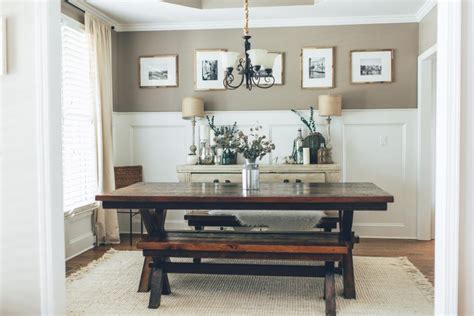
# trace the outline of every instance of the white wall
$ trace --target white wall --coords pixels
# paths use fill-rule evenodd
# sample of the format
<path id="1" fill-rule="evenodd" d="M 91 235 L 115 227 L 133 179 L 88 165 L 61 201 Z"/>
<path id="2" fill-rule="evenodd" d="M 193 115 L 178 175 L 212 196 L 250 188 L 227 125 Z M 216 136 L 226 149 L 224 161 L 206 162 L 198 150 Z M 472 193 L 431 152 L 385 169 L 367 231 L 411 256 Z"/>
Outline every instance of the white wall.
<path id="1" fill-rule="evenodd" d="M 343 116 L 332 118 L 332 136 L 334 161 L 341 164 L 343 171 L 343 181 L 362 181 L 375 183 L 395 196 L 395 203 L 390 205 L 388 212 L 360 212 L 356 214 L 354 228 L 361 236 L 399 238 L 416 238 L 416 209 L 417 109 L 397 109 L 393 110 L 351 110 L 343 111 Z M 191 141 L 191 123 L 181 119 L 181 113 L 174 112 L 156 113 L 114 113 L 114 148 L 116 165 L 142 165 L 144 169 L 144 181 L 177 182 L 175 169 L 177 164 L 183 164 Z M 303 127 L 297 116 L 289 111 L 245 111 L 241 112 L 216 112 L 216 124 L 231 124 L 236 120 L 242 129 L 247 129 L 258 122 L 276 144 L 276 151 L 264 160 L 268 162 L 291 153 L 292 146 L 298 127 Z M 182 211 L 168 213 L 168 224 L 170 228 L 183 228 L 185 224 Z M 120 219 L 122 232 L 128 232 L 128 215 L 122 215 Z M 318 117 L 319 130 L 326 134 L 326 120 Z M 139 216 L 134 218 L 134 231 L 139 232 Z"/>
<path id="2" fill-rule="evenodd" d="M 64 255 L 61 164 L 61 140 L 60 75 L 60 35 L 59 31 L 60 11 L 60 4 L 58 0 L 44 1 L 9 1 L 1 0 L 0 5 L 0 13 L 7 18 L 8 66 L 8 74 L 0 77 L 1 104 L 0 109 L 0 219 L 1 248 L 0 271 L 0 315 L 61 315 L 64 311 Z"/>
<path id="3" fill-rule="evenodd" d="M 474 131 L 473 123 L 474 121 L 474 95 L 473 91 L 474 81 L 474 64 L 473 60 L 474 52 L 474 2 L 465 0 L 462 4 L 463 19 L 462 30 L 462 70 L 461 117 L 461 165 L 460 172 L 461 176 L 460 191 L 460 238 L 459 261 L 460 265 L 459 270 L 459 315 L 474 315 L 474 231 L 472 228 L 474 224 Z"/>

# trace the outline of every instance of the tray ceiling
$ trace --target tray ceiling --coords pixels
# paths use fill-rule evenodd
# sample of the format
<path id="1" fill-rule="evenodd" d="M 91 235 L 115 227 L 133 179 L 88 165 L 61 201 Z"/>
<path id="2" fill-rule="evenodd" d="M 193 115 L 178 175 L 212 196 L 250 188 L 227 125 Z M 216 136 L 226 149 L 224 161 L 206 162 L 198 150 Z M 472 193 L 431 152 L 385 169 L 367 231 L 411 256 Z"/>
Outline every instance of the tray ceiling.
<path id="1" fill-rule="evenodd" d="M 250 0 L 250 27 L 269 27 L 315 25 L 334 25 L 398 23 L 418 22 L 436 3 L 431 0 Z M 75 0 L 69 0 L 79 6 L 92 8 L 98 11 L 108 18 L 118 31 L 201 29 L 232 28 L 241 28 L 243 16 L 242 0 Z"/>

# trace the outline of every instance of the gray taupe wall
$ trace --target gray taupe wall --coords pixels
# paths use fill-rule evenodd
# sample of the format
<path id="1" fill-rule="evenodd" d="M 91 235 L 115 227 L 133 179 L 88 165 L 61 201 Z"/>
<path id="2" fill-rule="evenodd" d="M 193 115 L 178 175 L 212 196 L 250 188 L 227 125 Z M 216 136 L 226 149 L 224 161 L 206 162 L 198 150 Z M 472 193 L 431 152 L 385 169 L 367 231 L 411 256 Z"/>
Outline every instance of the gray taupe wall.
<path id="1" fill-rule="evenodd" d="M 253 47 L 285 52 L 285 84 L 266 90 L 255 89 L 250 92 L 242 88 L 234 91 L 195 92 L 193 87 L 194 59 L 194 50 L 202 48 L 224 48 L 235 51 L 242 51 L 241 29 L 209 30 L 116 33 L 114 55 L 119 60 L 115 65 L 115 76 L 114 110 L 120 112 L 171 111 L 180 111 L 182 98 L 186 96 L 195 96 L 203 98 L 206 104 L 206 110 L 286 110 L 290 108 L 304 109 L 311 105 L 316 106 L 317 95 L 330 93 L 343 95 L 343 107 L 347 109 L 394 108 L 416 108 L 417 88 L 418 24 L 414 23 L 398 24 L 278 28 L 259 28 L 251 30 Z M 350 85 L 349 80 L 350 69 L 349 52 L 354 49 L 382 49 L 392 47 L 395 51 L 395 82 L 390 84 Z M 336 89 L 312 90 L 301 89 L 300 74 L 300 51 L 303 46 L 336 47 Z M 179 88 L 140 89 L 138 81 L 138 56 L 158 54 L 179 54 Z"/>
<path id="2" fill-rule="evenodd" d="M 421 54 L 428 49 L 437 43 L 437 5 L 419 22 L 419 54 Z"/>

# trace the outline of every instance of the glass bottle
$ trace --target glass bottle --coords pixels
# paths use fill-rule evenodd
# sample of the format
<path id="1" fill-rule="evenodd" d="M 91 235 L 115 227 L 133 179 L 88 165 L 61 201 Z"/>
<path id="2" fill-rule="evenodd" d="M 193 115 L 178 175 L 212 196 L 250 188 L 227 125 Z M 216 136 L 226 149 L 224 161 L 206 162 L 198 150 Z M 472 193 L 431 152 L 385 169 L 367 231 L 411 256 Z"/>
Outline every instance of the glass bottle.
<path id="1" fill-rule="evenodd" d="M 298 135 L 295 140 L 295 162 L 298 164 L 302 164 L 303 162 L 303 136 L 301 132 L 301 128 L 299 128 L 298 131 Z"/>
<path id="2" fill-rule="evenodd" d="M 317 163 L 320 164 L 326 164 L 327 162 L 327 155 L 325 145 L 326 144 L 322 143 L 321 142 L 320 147 L 317 152 Z"/>

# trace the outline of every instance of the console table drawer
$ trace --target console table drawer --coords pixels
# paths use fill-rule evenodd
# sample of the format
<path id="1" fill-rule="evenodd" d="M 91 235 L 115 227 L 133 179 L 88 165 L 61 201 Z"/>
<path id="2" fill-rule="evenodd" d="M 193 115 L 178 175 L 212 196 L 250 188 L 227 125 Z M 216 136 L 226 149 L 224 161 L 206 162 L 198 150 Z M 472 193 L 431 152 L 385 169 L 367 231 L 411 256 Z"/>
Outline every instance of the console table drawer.
<path id="1" fill-rule="evenodd" d="M 260 178 L 261 182 L 284 182 L 286 179 L 290 182 L 296 182 L 296 180 L 300 180 L 304 183 L 322 183 L 326 182 L 326 178 L 324 173 L 303 174 L 291 173 L 261 173 Z M 227 182 L 236 183 L 242 183 L 242 177 L 240 173 L 217 174 L 209 173 L 210 174 L 202 173 L 193 173 L 191 176 L 191 182 L 213 182 L 217 180 L 221 183 Z"/>
<path id="2" fill-rule="evenodd" d="M 286 179 L 290 182 L 296 182 L 296 180 L 300 180 L 304 183 L 322 183 L 326 182 L 326 178 L 324 173 L 301 174 L 295 173 L 265 173 L 260 175 L 261 182 L 284 182 Z"/>
<path id="3" fill-rule="evenodd" d="M 233 183 L 241 183 L 242 181 L 242 177 L 241 173 L 214 173 L 195 173 L 191 174 L 191 182 L 211 182 L 211 183 L 217 180 L 221 183 L 223 183 L 227 181 L 229 181 Z"/>

